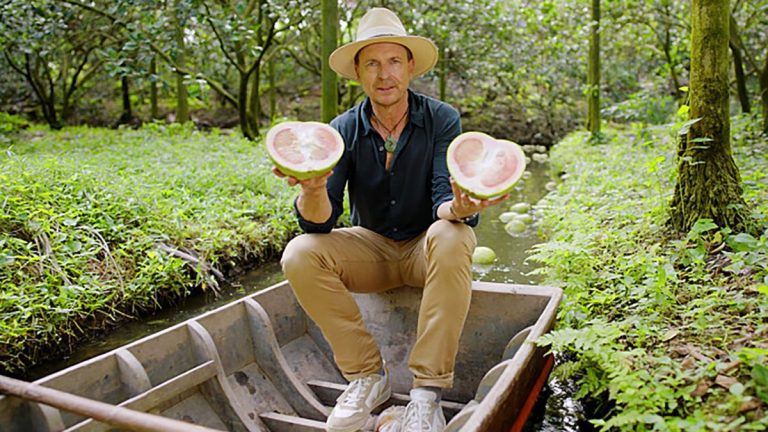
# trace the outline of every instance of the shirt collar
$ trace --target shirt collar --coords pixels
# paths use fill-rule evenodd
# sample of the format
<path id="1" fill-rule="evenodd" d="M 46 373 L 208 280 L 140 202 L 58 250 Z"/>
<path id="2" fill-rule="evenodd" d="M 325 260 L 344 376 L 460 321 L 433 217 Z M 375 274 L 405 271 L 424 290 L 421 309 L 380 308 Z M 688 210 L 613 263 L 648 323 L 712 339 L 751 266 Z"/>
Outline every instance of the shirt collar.
<path id="1" fill-rule="evenodd" d="M 424 126 L 424 108 L 419 99 L 417 94 L 408 89 L 409 111 L 409 122 L 418 127 L 423 128 Z M 366 97 L 361 104 L 361 117 L 363 126 L 364 134 L 367 135 L 373 132 L 374 130 L 370 120 L 370 116 L 372 109 L 370 98 Z"/>

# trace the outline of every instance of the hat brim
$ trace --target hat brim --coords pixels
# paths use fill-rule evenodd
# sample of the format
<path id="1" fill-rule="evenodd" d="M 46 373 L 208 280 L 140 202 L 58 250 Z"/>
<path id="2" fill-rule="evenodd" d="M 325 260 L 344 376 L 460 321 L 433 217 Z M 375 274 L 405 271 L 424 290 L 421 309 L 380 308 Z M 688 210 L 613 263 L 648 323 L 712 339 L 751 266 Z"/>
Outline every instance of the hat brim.
<path id="1" fill-rule="evenodd" d="M 415 64 L 413 77 L 417 77 L 431 70 L 436 64 L 438 57 L 438 50 L 435 44 L 429 39 L 418 36 L 380 36 L 359 41 L 351 42 L 336 49 L 329 57 L 330 68 L 343 77 L 353 80 L 358 80 L 357 75 L 355 70 L 354 59 L 358 52 L 366 46 L 377 43 L 396 43 L 405 46 L 411 51 Z"/>

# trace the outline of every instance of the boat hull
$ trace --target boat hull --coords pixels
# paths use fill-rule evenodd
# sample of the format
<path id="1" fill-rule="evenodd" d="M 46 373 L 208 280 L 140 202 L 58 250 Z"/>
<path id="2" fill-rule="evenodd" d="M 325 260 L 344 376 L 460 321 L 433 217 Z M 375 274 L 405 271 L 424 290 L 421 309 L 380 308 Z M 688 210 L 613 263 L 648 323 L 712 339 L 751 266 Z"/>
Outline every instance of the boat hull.
<path id="1" fill-rule="evenodd" d="M 232 303 L 36 381 L 40 385 L 130 409 L 165 416 L 217 430 L 244 431 L 321 431 L 331 406 L 346 384 L 333 362 L 332 352 L 319 330 L 301 309 L 286 281 Z M 448 418 L 456 417 L 448 429 L 467 431 L 508 431 L 524 410 L 524 406 L 545 366 L 545 351 L 531 342 L 551 329 L 562 294 L 558 288 L 474 282 L 472 301 L 457 355 L 454 387 L 444 392 L 444 410 Z M 407 367 L 408 352 L 414 341 L 421 289 L 404 287 L 378 294 L 355 295 L 368 328 L 378 342 L 389 368 L 395 395 L 388 404 L 405 404 L 413 377 Z M 0 398 L 0 431 L 95 431 L 112 430 L 111 426 L 36 402 L 5 396 Z"/>

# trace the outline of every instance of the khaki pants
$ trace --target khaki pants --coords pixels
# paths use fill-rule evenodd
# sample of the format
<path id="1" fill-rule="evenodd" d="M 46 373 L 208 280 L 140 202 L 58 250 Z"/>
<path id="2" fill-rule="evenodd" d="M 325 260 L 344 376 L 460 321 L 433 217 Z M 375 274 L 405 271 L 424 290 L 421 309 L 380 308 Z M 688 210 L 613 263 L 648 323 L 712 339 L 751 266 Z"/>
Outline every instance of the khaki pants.
<path id="1" fill-rule="evenodd" d="M 383 291 L 404 285 L 424 288 L 419 314 L 416 341 L 410 354 L 408 365 L 414 376 L 413 387 L 430 386 L 449 388 L 453 385 L 454 367 L 459 340 L 469 307 L 471 295 L 471 255 L 477 242 L 473 230 L 464 224 L 438 220 L 423 234 L 411 240 L 395 241 L 362 227 L 336 229 L 327 234 L 303 234 L 293 239 L 286 248 L 281 261 L 284 272 L 303 308 L 319 327 L 332 348 L 336 362 L 346 379 L 351 380 L 380 371 L 383 363 L 378 347 L 364 325 L 358 306 L 350 292 L 370 293 Z"/>

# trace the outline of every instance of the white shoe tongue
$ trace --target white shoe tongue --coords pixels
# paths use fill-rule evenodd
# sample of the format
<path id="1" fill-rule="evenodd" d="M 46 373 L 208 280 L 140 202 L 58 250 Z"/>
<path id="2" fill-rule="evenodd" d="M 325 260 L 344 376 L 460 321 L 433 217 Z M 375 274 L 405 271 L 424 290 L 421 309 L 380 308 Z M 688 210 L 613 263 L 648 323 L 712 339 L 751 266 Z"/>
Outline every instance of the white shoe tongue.
<path id="1" fill-rule="evenodd" d="M 418 388 L 413 388 L 415 389 L 411 389 L 410 394 L 411 399 L 416 401 L 423 402 L 433 402 L 437 400 L 437 396 L 436 393 L 430 390 Z"/>

